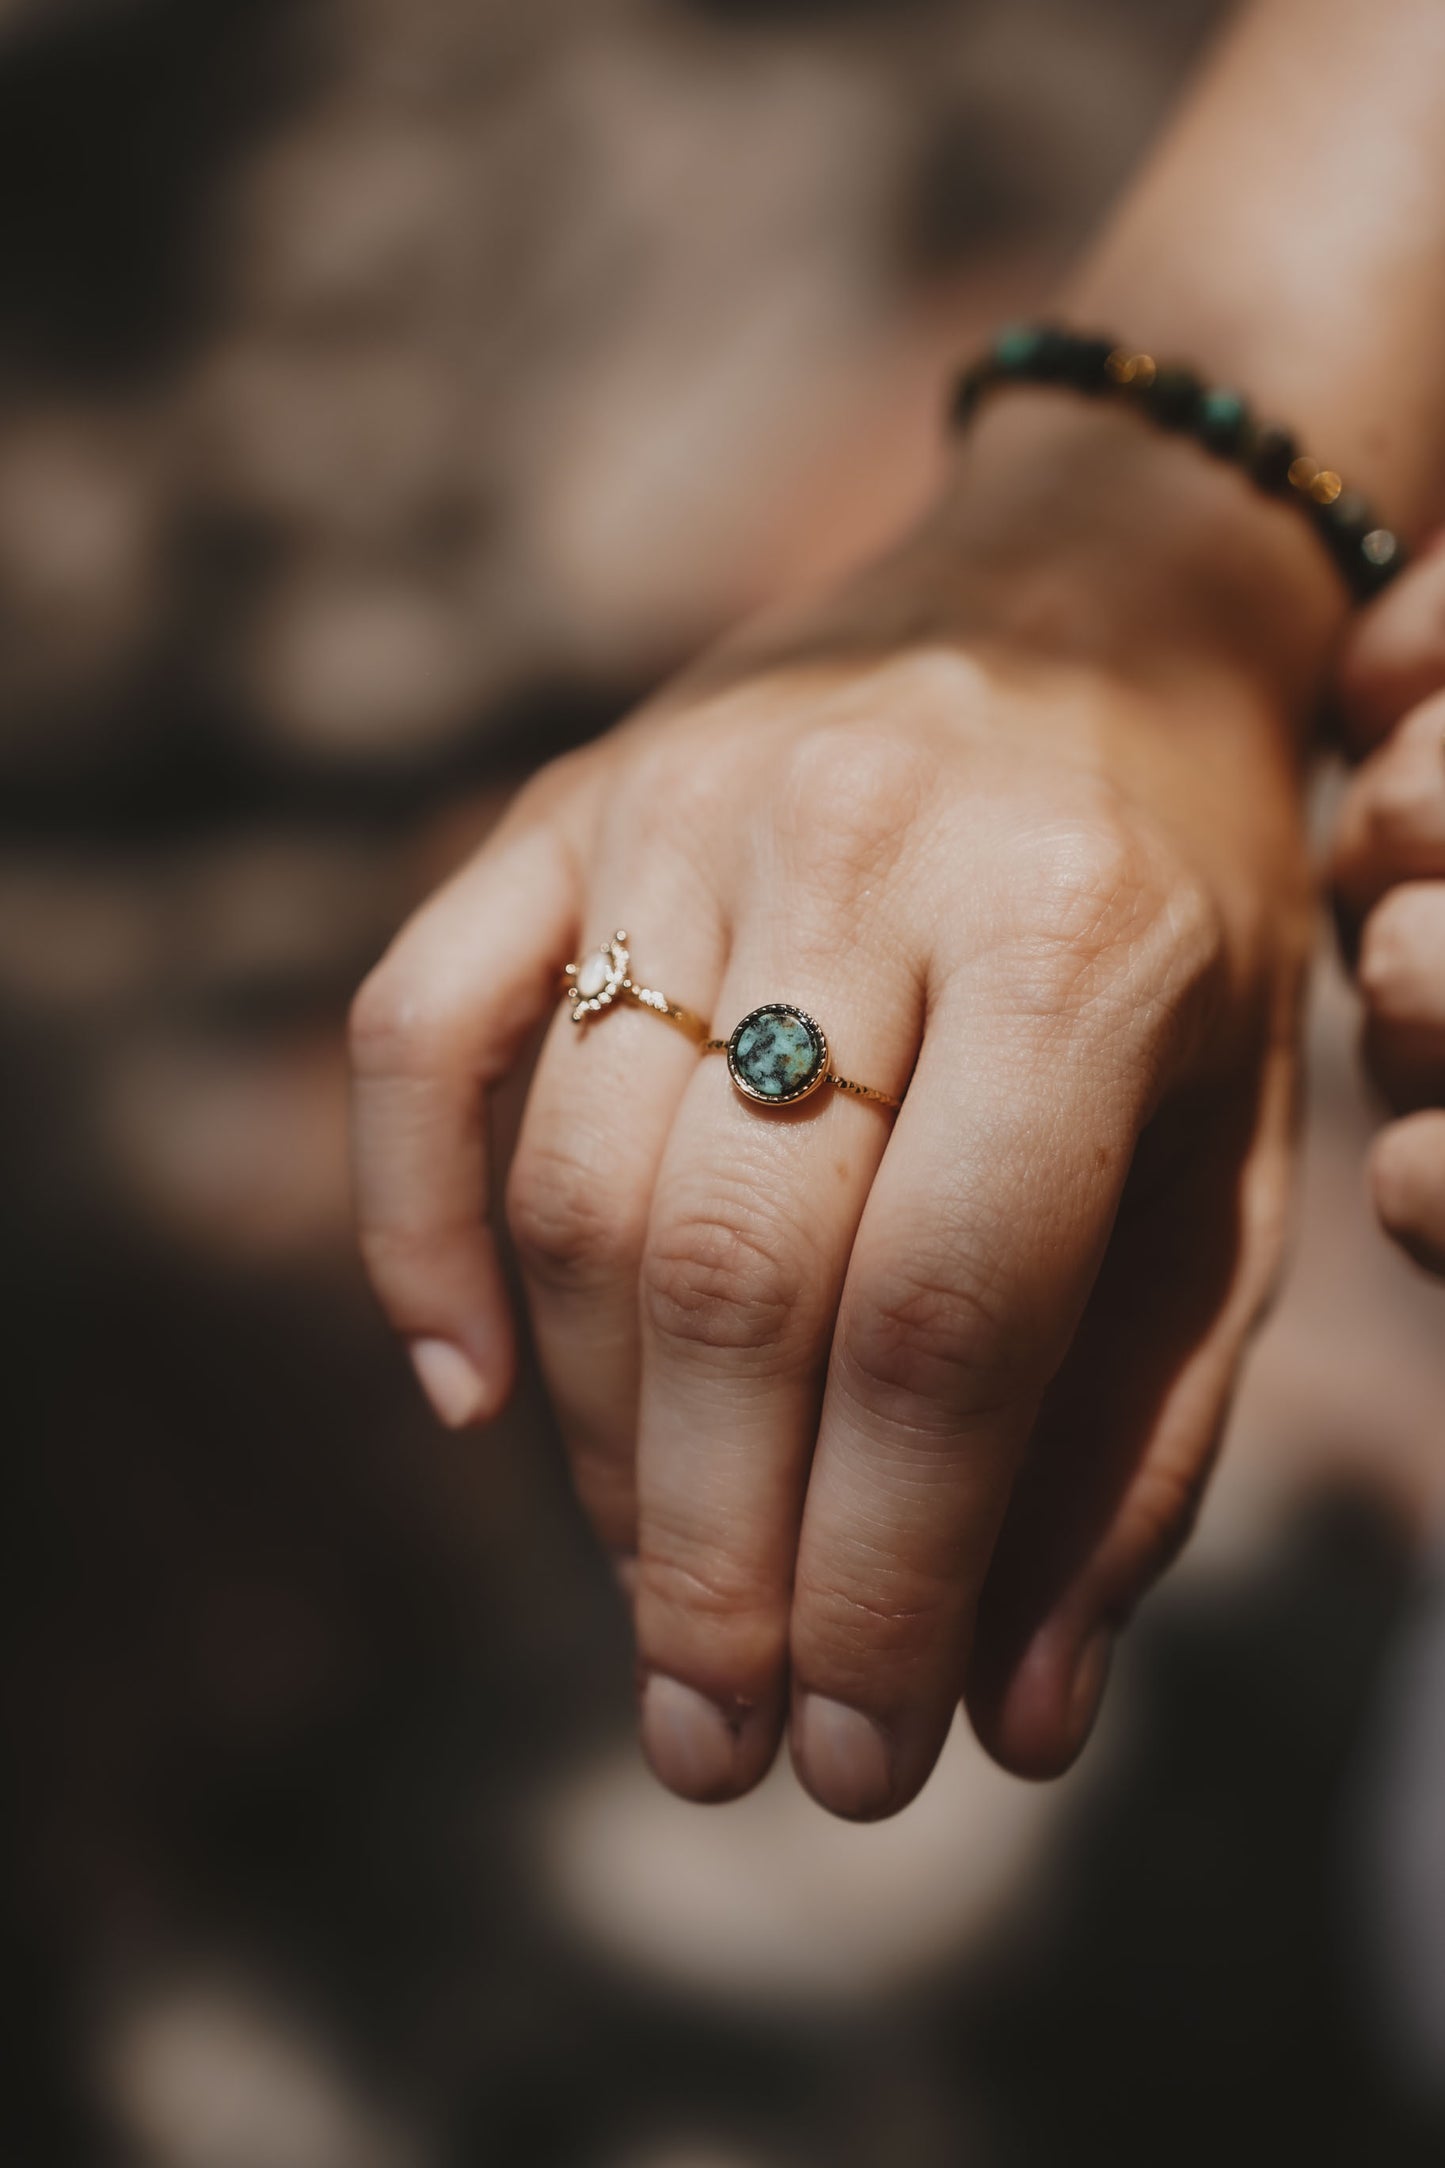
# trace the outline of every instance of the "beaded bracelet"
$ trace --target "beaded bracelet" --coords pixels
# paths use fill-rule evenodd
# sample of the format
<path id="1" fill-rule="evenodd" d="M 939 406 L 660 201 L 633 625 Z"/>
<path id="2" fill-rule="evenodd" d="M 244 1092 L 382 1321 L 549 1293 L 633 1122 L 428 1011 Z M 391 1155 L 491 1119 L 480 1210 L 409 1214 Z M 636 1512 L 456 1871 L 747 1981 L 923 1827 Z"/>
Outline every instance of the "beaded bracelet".
<path id="1" fill-rule="evenodd" d="M 1229 389 L 1209 387 L 1187 367 L 1159 364 L 1151 355 L 1122 346 L 1109 338 L 1083 335 L 1046 324 L 1010 327 L 957 379 L 951 418 L 960 427 L 970 421 L 986 391 L 1008 383 L 1058 384 L 1086 394 L 1116 396 L 1142 411 L 1161 428 L 1189 435 L 1211 453 L 1238 466 L 1262 493 L 1296 504 L 1321 536 L 1356 600 L 1363 601 L 1379 592 L 1403 567 L 1407 554 L 1396 532 L 1379 522 L 1362 495 L 1344 486 L 1340 476 L 1303 451 L 1286 429 L 1256 422 L 1242 396 Z"/>

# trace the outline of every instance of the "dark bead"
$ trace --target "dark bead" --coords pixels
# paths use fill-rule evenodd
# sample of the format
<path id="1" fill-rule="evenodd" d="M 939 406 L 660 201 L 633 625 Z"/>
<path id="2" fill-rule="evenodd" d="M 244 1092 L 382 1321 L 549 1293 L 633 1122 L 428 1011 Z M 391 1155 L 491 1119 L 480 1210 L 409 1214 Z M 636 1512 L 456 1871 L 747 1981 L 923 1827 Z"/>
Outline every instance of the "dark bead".
<path id="1" fill-rule="evenodd" d="M 949 410 L 951 423 L 955 427 L 963 427 L 971 420 L 984 394 L 991 385 L 997 382 L 999 373 L 992 360 L 987 359 L 973 364 L 959 375 L 952 392 Z"/>
<path id="2" fill-rule="evenodd" d="M 1203 445 L 1219 456 L 1232 459 L 1246 456 L 1251 447 L 1253 425 L 1246 403 L 1240 395 L 1225 389 L 1212 389 L 1205 392 L 1199 402 L 1194 424 L 1196 434 Z"/>
<path id="3" fill-rule="evenodd" d="M 1390 583 L 1396 568 L 1376 566 L 1361 555 L 1357 554 L 1340 566 L 1355 599 L 1361 603 L 1370 601 Z"/>
<path id="4" fill-rule="evenodd" d="M 1319 523 L 1335 545 L 1356 552 L 1366 535 L 1377 527 L 1375 516 L 1365 499 L 1357 492 L 1346 489 L 1331 503 L 1320 508 Z"/>
<path id="5" fill-rule="evenodd" d="M 1203 385 L 1193 372 L 1181 367 L 1171 366 L 1158 369 L 1152 384 L 1140 394 L 1147 409 L 1160 426 L 1171 429 L 1187 429 L 1193 426 L 1204 391 Z"/>
<path id="6" fill-rule="evenodd" d="M 1286 431 L 1273 425 L 1267 425 L 1256 432 L 1250 460 L 1250 473 L 1259 487 L 1272 492 L 1283 491 L 1287 486 L 1289 469 L 1299 455 L 1299 448 L 1295 439 Z"/>
<path id="7" fill-rule="evenodd" d="M 1044 326 L 1039 328 L 1037 349 L 1032 372 L 1039 382 L 1066 382 L 1070 380 L 1071 356 L 1076 343 L 1071 334 L 1054 327 Z"/>
<path id="8" fill-rule="evenodd" d="M 1109 357 L 1115 350 L 1115 342 L 1104 338 L 1078 337 L 1071 340 L 1062 373 L 1066 381 L 1074 388 L 1086 394 L 1102 393 L 1114 388 L 1108 368 Z"/>

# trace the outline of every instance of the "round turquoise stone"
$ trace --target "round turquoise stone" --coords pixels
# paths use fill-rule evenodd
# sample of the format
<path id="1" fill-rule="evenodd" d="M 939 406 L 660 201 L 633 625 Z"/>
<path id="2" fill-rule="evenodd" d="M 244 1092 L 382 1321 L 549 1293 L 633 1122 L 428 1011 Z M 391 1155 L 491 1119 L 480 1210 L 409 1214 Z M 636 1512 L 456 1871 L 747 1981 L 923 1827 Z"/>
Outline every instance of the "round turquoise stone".
<path id="1" fill-rule="evenodd" d="M 735 1081 L 751 1097 L 779 1104 L 802 1097 L 823 1079 L 828 1051 L 822 1031 L 805 1013 L 787 1004 L 771 1004 L 751 1012 L 738 1026 L 729 1045 L 729 1061 Z"/>

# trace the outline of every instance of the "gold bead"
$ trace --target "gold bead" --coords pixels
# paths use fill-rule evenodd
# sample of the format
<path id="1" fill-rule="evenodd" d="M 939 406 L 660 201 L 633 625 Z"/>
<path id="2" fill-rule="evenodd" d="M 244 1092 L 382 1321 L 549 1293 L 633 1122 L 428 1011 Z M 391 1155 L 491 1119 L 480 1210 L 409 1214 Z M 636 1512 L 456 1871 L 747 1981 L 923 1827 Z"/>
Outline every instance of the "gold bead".
<path id="1" fill-rule="evenodd" d="M 1341 495 L 1343 484 L 1341 477 L 1332 470 L 1321 470 L 1314 478 L 1309 487 L 1309 493 L 1315 502 L 1324 505 L 1332 504 Z"/>
<path id="2" fill-rule="evenodd" d="M 1288 480 L 1295 489 L 1305 493 L 1310 492 L 1320 471 L 1318 464 L 1311 456 L 1304 454 L 1296 458 L 1288 467 Z"/>
<path id="3" fill-rule="evenodd" d="M 1145 353 L 1135 353 L 1119 347 L 1109 357 L 1106 366 L 1111 377 L 1119 384 L 1139 388 L 1146 388 L 1154 382 L 1157 372 L 1157 365 L 1153 357 Z"/>

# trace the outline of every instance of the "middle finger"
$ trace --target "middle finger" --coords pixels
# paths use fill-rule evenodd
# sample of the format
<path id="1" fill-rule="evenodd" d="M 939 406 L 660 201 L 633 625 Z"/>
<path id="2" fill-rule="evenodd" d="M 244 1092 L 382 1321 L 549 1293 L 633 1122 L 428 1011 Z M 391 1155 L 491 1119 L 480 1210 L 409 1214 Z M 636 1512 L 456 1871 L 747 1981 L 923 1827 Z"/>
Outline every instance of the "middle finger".
<path id="1" fill-rule="evenodd" d="M 796 1106 L 753 1105 L 734 1089 L 721 1057 L 703 1060 L 682 1101 L 659 1175 L 642 1274 L 643 1364 L 638 1447 L 640 1541 L 637 1616 L 644 1746 L 660 1778 L 687 1797 L 717 1799 L 742 1793 L 766 1771 L 781 1740 L 791 1583 L 801 1509 L 833 1322 L 854 1233 L 892 1124 L 887 1109 L 853 1100 L 826 1083 Z M 902 1092 L 917 1045 L 922 997 L 917 980 L 852 947 L 844 973 L 835 946 L 784 938 L 776 919 L 753 920 L 740 928 L 717 1007 L 719 1033 L 768 1000 L 795 1002 L 821 1022 L 829 1038 L 829 1067 L 895 1095 Z"/>

